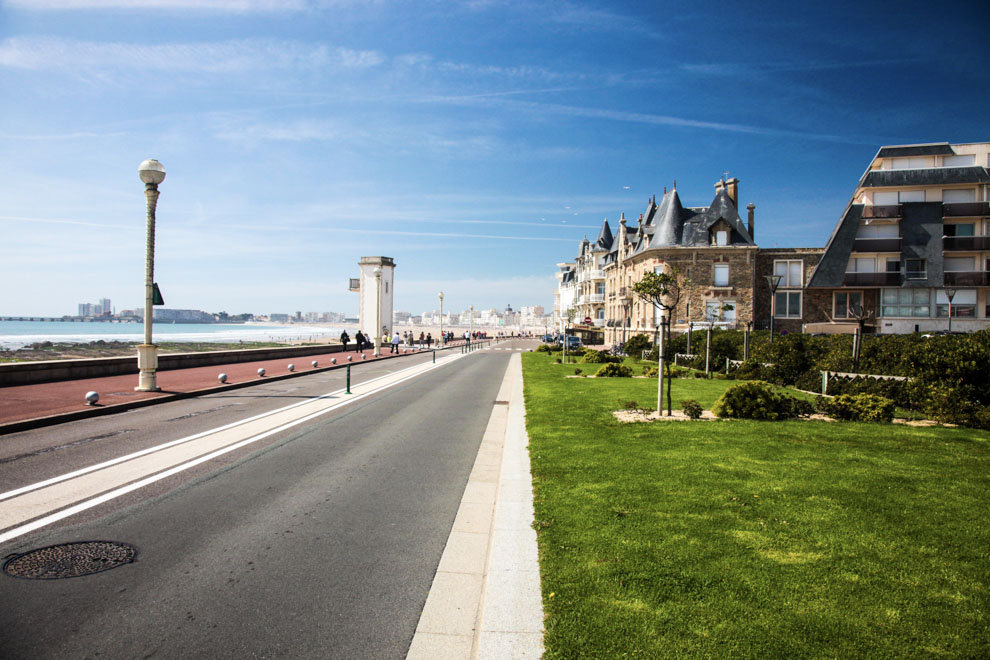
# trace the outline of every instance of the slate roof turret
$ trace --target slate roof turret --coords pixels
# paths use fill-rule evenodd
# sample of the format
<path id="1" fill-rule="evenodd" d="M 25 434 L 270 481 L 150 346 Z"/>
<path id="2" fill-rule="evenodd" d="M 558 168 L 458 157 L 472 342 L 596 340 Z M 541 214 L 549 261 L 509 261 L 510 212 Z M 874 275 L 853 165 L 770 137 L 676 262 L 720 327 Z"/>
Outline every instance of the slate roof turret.
<path id="1" fill-rule="evenodd" d="M 600 250 L 609 251 L 612 246 L 614 238 L 607 220 L 605 219 L 600 233 L 595 244 L 595 249 Z"/>

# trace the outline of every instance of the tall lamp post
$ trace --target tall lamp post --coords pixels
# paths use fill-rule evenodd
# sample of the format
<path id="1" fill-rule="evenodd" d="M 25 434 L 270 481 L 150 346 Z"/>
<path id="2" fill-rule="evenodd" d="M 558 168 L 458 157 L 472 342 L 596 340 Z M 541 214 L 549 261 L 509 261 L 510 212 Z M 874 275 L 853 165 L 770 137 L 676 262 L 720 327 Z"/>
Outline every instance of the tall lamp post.
<path id="1" fill-rule="evenodd" d="M 473 304 L 469 306 L 469 337 L 473 339 Z"/>
<path id="2" fill-rule="evenodd" d="M 945 289 L 945 293 L 948 300 L 948 332 L 951 333 L 952 315 L 952 305 L 953 299 L 957 292 L 957 289 Z"/>
<path id="3" fill-rule="evenodd" d="M 380 266 L 376 266 L 373 271 L 376 281 L 376 318 L 374 346 L 373 357 L 379 357 L 381 353 L 381 336 L 382 332 L 381 323 L 381 291 L 382 269 Z"/>
<path id="4" fill-rule="evenodd" d="M 773 343 L 774 339 L 774 327 L 775 305 L 775 293 L 782 278 L 782 275 L 766 275 L 765 277 L 770 288 L 771 297 L 770 336 L 770 342 Z"/>
<path id="5" fill-rule="evenodd" d="M 134 389 L 138 391 L 161 391 L 156 382 L 156 372 L 158 364 L 157 347 L 152 342 L 153 307 L 155 302 L 154 269 L 155 226 L 157 201 L 159 196 L 158 185 L 165 179 L 166 173 L 161 163 L 154 159 L 147 159 L 139 165 L 139 177 L 145 184 L 145 192 L 147 204 L 146 241 L 145 302 L 144 313 L 144 343 L 138 346 L 139 385 Z"/>
<path id="6" fill-rule="evenodd" d="M 441 290 L 438 295 L 440 307 L 440 334 L 438 338 L 438 343 L 443 342 L 444 344 L 443 323 L 443 304 L 444 294 Z"/>

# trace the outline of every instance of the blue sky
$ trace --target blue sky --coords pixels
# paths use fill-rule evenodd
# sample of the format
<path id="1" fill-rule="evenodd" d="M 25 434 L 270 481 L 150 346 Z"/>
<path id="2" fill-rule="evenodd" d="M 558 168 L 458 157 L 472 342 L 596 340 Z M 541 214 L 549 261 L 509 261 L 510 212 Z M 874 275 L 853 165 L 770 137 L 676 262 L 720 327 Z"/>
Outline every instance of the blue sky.
<path id="1" fill-rule="evenodd" d="M 603 219 L 635 218 L 675 180 L 685 205 L 708 205 L 723 171 L 739 178 L 741 204 L 756 204 L 756 237 L 760 246 L 823 246 L 869 160 L 881 144 L 990 141 L 989 3 L 583 2 L 396 0 L 0 0 L 0 314 L 74 315 L 77 303 L 110 297 L 118 309 L 143 305 L 144 195 L 135 169 L 144 158 L 159 158 L 168 172 L 159 198 L 156 275 L 169 307 L 256 313 L 333 310 L 356 314 L 358 297 L 345 289 L 361 255 L 386 255 L 396 259 L 396 308 L 416 313 L 437 307 L 436 292 L 445 290 L 445 309 L 552 304 L 555 263 L 572 259 L 584 234 L 594 239 Z"/>

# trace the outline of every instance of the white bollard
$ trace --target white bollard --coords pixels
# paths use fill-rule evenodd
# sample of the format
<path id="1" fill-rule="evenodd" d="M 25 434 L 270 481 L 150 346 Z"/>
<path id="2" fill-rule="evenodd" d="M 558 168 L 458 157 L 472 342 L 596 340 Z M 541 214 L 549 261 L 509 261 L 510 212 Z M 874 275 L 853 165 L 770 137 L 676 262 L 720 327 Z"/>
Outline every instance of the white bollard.
<path id="1" fill-rule="evenodd" d="M 227 379 L 228 378 L 226 373 L 220 373 L 218 376 L 218 380 L 221 384 L 226 383 Z"/>
<path id="2" fill-rule="evenodd" d="M 318 366 L 318 362 L 314 360 L 314 361 L 311 362 L 312 367 L 315 368 Z"/>
<path id="3" fill-rule="evenodd" d="M 366 355 L 364 354 L 362 354 L 361 357 L 362 360 L 365 360 L 366 359 Z"/>
<path id="4" fill-rule="evenodd" d="M 331 364 L 333 364 L 335 365 L 337 361 L 336 358 L 331 358 Z"/>
<path id="5" fill-rule="evenodd" d="M 293 363 L 290 363 L 287 368 L 289 372 L 294 372 L 294 370 L 295 368 Z"/>
<path id="6" fill-rule="evenodd" d="M 265 370 L 264 368 L 260 368 L 257 370 L 257 374 L 262 377 L 265 376 L 266 371 Z"/>
<path id="7" fill-rule="evenodd" d="M 99 398 L 99 394 L 95 391 L 90 391 L 85 395 L 85 399 L 89 405 L 94 405 L 98 402 Z"/>
<path id="8" fill-rule="evenodd" d="M 347 359 L 348 362 L 351 362 L 353 360 L 353 356 L 348 356 Z"/>

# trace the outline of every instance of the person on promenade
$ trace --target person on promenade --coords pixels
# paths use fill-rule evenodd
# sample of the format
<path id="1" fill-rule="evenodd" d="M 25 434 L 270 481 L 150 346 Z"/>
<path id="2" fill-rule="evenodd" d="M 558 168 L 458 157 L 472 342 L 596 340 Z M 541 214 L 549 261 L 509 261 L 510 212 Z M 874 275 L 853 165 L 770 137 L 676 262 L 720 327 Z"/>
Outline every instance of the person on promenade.
<path id="1" fill-rule="evenodd" d="M 398 332 L 393 332 L 391 339 L 391 353 L 398 353 L 400 344 L 401 338 Z"/>
<path id="2" fill-rule="evenodd" d="M 430 350 L 432 342 L 432 338 L 431 333 L 427 333 L 425 339 L 427 350 Z"/>
<path id="3" fill-rule="evenodd" d="M 356 348 L 357 351 L 363 353 L 365 341 L 366 341 L 364 336 L 360 330 L 358 330 L 355 336 Z"/>
<path id="4" fill-rule="evenodd" d="M 343 346 L 343 352 L 347 352 L 347 347 L 350 340 L 349 336 L 345 329 L 340 336 L 340 340 Z"/>
<path id="5" fill-rule="evenodd" d="M 425 342 L 426 338 L 425 334 L 421 331 L 419 338 L 419 346 L 421 350 Z"/>

